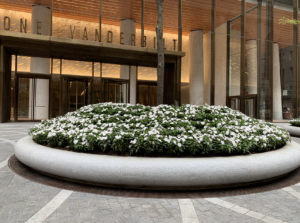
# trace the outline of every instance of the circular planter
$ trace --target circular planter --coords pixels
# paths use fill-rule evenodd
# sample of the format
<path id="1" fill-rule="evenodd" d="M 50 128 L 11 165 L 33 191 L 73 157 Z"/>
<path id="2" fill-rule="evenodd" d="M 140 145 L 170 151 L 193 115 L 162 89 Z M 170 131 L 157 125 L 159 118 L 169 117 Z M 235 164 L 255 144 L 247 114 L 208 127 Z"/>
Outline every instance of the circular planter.
<path id="1" fill-rule="evenodd" d="M 32 168 L 45 173 L 66 179 L 102 185 L 110 185 L 119 187 L 163 189 L 201 188 L 220 187 L 245 184 L 275 178 L 291 172 L 300 166 L 300 145 L 294 142 L 290 143 L 278 150 L 257 154 L 240 156 L 222 157 L 188 158 L 158 158 L 136 157 L 128 157 L 86 154 L 50 148 L 35 143 L 29 135 L 19 140 L 15 147 L 15 154 L 19 161 Z"/>
<path id="2" fill-rule="evenodd" d="M 285 129 L 289 132 L 291 136 L 298 137 L 300 137 L 300 127 L 294 126 L 293 126 L 289 123 L 272 123 L 275 124 L 280 127 Z"/>

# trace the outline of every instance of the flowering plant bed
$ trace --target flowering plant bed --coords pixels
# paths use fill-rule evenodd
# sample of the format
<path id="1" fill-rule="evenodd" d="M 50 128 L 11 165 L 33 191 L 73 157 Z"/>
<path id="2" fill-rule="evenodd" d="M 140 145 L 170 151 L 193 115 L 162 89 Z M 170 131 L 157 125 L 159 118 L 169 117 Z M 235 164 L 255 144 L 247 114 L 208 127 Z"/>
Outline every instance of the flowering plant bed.
<path id="1" fill-rule="evenodd" d="M 294 119 L 289 122 L 292 126 L 295 126 L 300 127 L 300 118 L 296 118 L 298 119 Z"/>
<path id="2" fill-rule="evenodd" d="M 237 111 L 221 106 L 210 106 L 206 105 L 202 106 L 184 105 L 180 107 L 176 107 L 167 105 L 161 105 L 157 107 L 149 107 L 141 105 L 104 103 L 85 106 L 74 112 L 68 113 L 64 116 L 44 121 L 32 127 L 29 133 L 37 144 L 70 149 L 77 151 L 88 152 L 100 151 L 106 153 L 128 154 L 134 156 L 188 156 L 216 155 L 220 156 L 246 154 L 267 151 L 280 148 L 286 144 L 290 139 L 289 133 L 285 130 L 274 125 L 260 120 L 253 119 Z"/>

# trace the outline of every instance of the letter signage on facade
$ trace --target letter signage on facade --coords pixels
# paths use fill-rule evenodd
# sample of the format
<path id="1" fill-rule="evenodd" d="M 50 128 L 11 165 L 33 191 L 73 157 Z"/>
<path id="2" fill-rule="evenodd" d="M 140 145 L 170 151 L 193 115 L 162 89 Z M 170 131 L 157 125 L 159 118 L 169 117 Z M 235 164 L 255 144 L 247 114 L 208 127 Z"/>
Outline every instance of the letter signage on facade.
<path id="1" fill-rule="evenodd" d="M 25 24 L 24 22 L 22 18 L 20 20 L 20 32 L 23 32 L 23 29 L 26 34 L 27 32 L 27 19 L 25 19 Z"/>
<path id="2" fill-rule="evenodd" d="M 10 30 L 10 17 L 6 16 L 4 18 L 4 29 L 8 31 Z"/>
<path id="3" fill-rule="evenodd" d="M 107 41 L 108 43 L 112 43 L 113 41 L 113 32 L 112 31 L 108 31 L 107 36 Z"/>
<path id="4" fill-rule="evenodd" d="M 27 33 L 27 27 L 28 29 L 27 23 L 27 19 L 21 18 L 20 17 L 19 31 L 22 33 Z M 11 29 L 11 21 L 10 17 L 6 16 L 3 17 L 4 30 L 10 31 Z M 37 21 L 36 26 L 37 31 L 35 32 L 39 35 L 42 35 L 42 25 L 43 25 L 41 21 Z M 113 43 L 113 32 L 109 30 L 107 32 L 107 42 L 109 43 Z M 132 46 L 136 46 L 136 35 L 131 33 L 130 38 L 130 45 Z M 101 38 L 101 31 L 100 33 L 98 29 L 95 29 L 95 41 L 96 41 L 100 42 Z M 70 25 L 70 35 L 71 39 L 73 39 L 75 34 L 76 26 L 74 26 Z M 88 30 L 85 26 L 83 32 L 82 36 L 82 40 L 88 40 Z M 124 36 L 125 34 L 124 32 L 120 32 L 120 44 L 124 46 L 124 42 L 125 38 Z M 143 35 L 143 39 L 141 44 L 142 48 L 147 46 L 147 37 Z M 175 52 L 176 48 L 177 39 L 173 39 L 173 49 Z M 153 40 L 153 48 L 156 48 L 156 37 L 154 37 Z M 166 39 L 163 39 L 164 49 L 166 49 L 165 40 Z"/>

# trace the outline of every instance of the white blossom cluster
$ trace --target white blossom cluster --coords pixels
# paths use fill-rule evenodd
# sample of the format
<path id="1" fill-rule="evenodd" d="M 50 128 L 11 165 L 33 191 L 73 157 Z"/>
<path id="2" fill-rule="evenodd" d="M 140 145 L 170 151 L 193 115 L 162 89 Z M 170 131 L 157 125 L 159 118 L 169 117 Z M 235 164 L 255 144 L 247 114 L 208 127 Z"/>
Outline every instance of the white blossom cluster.
<path id="1" fill-rule="evenodd" d="M 181 156 L 226 155 L 247 154 L 257 152 L 261 152 L 278 148 L 283 147 L 290 138 L 289 133 L 285 130 L 272 124 L 251 118 L 237 111 L 221 106 L 211 106 L 205 105 L 201 106 L 185 105 L 178 107 L 166 105 L 162 105 L 155 107 L 151 107 L 140 105 L 105 103 L 100 103 L 83 107 L 77 111 L 68 113 L 64 116 L 44 121 L 32 127 L 29 133 L 37 143 L 54 147 L 64 147 L 80 151 L 91 151 L 114 152 L 122 154 L 150 156 L 162 155 Z"/>
<path id="2" fill-rule="evenodd" d="M 296 126 L 300 127 L 300 118 L 295 118 L 297 119 L 294 119 L 289 122 L 292 126 Z"/>

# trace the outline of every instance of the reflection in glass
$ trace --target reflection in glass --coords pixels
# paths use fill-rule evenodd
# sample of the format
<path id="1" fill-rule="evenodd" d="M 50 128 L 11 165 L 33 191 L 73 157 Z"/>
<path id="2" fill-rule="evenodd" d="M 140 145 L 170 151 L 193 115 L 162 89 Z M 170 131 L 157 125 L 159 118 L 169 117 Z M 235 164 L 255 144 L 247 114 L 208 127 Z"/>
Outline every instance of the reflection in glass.
<path id="1" fill-rule="evenodd" d="M 128 93 L 128 81 L 124 81 L 105 79 L 107 80 L 103 80 L 102 87 L 103 85 L 103 102 L 123 103 L 127 103 Z"/>
<path id="2" fill-rule="evenodd" d="M 69 112 L 75 111 L 86 105 L 87 99 L 87 82 L 85 81 L 74 80 L 76 81 L 69 80 L 71 81 L 68 81 L 69 103 Z"/>
<path id="3" fill-rule="evenodd" d="M 47 119 L 49 116 L 49 79 L 29 78 L 19 78 L 18 86 L 18 120 L 40 120 Z"/>
<path id="4" fill-rule="evenodd" d="M 139 83 L 138 86 L 138 103 L 147 106 L 156 106 L 157 104 L 157 87 L 155 82 L 151 82 L 153 83 Z"/>

